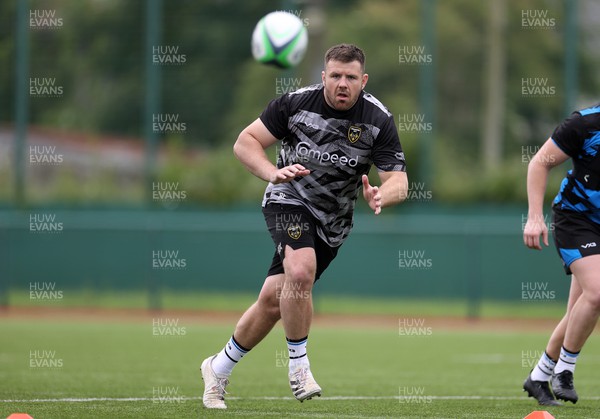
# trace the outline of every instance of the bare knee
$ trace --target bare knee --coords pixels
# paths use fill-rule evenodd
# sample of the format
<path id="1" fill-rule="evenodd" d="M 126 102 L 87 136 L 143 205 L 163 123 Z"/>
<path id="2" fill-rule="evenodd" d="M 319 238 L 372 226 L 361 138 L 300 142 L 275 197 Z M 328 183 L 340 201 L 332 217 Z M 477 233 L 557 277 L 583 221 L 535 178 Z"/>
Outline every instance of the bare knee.
<path id="1" fill-rule="evenodd" d="M 587 300 L 590 305 L 596 312 L 600 312 L 600 291 L 598 292 L 584 292 L 583 297 Z"/>
<path id="2" fill-rule="evenodd" d="M 302 248 L 294 250 L 287 245 L 285 252 L 285 258 L 283 262 L 285 274 L 284 286 L 289 289 L 301 291 L 310 291 L 315 281 L 316 269 L 316 256 L 313 248 Z"/>
<path id="3" fill-rule="evenodd" d="M 275 321 L 279 320 L 281 317 L 279 302 L 275 295 L 269 295 L 261 293 L 257 302 L 261 309 L 261 312 L 268 318 Z"/>
<path id="4" fill-rule="evenodd" d="M 286 267 L 285 278 L 285 287 L 287 288 L 301 290 L 311 290 L 314 283 L 315 277 L 315 268 L 301 264 L 291 264 Z"/>

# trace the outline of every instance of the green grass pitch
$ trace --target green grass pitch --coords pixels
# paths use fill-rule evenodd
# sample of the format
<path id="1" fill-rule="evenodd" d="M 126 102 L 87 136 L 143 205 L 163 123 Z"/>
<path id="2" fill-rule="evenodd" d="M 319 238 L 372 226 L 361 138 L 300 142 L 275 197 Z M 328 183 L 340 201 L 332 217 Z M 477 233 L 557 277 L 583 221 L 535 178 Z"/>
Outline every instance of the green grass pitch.
<path id="1" fill-rule="evenodd" d="M 112 320 L 0 318 L 0 418 L 15 412 L 26 412 L 35 418 L 187 418 L 208 417 L 281 418 L 522 418 L 532 410 L 543 410 L 521 391 L 521 384 L 542 350 L 550 331 L 527 332 L 444 330 L 422 324 L 418 334 L 390 327 L 355 327 L 347 324 L 335 326 L 314 325 L 310 335 L 309 352 L 313 373 L 323 389 L 323 397 L 302 403 L 293 400 L 288 386 L 286 349 L 282 329 L 278 327 L 235 368 L 228 390 L 228 411 L 206 411 L 201 405 L 202 382 L 198 368 L 203 358 L 219 350 L 231 334 L 233 325 L 201 324 L 188 318 L 162 318 L 162 326 L 156 326 L 156 318 Z M 594 334 L 581 356 L 575 376 L 581 399 L 577 404 L 548 409 L 556 418 L 597 418 L 600 407 L 597 372 L 600 366 L 600 339 Z"/>

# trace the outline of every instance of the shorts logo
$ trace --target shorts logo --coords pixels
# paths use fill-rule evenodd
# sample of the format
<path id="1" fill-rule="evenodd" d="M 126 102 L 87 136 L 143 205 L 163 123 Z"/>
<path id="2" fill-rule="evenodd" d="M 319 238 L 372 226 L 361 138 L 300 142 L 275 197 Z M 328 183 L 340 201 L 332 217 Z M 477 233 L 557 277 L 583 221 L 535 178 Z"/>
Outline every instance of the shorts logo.
<path id="1" fill-rule="evenodd" d="M 301 235 L 301 229 L 299 225 L 297 224 L 295 225 L 293 225 L 289 226 L 287 230 L 288 234 L 292 239 L 297 240 Z"/>
<path id="2" fill-rule="evenodd" d="M 581 247 L 585 249 L 593 247 L 596 247 L 596 243 L 595 242 L 591 242 L 584 245 L 581 245 Z"/>
<path id="3" fill-rule="evenodd" d="M 348 138 L 351 143 L 355 143 L 360 137 L 362 131 L 360 127 L 352 126 L 350 126 L 348 132 Z"/>

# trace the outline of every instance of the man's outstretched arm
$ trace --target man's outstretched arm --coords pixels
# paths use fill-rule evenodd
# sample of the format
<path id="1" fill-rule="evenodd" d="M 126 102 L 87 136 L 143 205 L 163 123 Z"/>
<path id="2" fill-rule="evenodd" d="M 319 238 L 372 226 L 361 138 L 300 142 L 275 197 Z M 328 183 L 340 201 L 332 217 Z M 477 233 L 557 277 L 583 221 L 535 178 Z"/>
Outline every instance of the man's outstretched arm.
<path id="1" fill-rule="evenodd" d="M 242 131 L 233 147 L 234 154 L 247 169 L 253 174 L 262 180 L 276 184 L 279 183 L 289 182 L 298 176 L 305 176 L 311 172 L 299 164 L 295 164 L 278 169 L 269 159 L 264 150 L 276 142 L 277 138 L 273 136 L 260 119 L 257 119 Z"/>
<path id="2" fill-rule="evenodd" d="M 408 187 L 407 172 L 393 171 L 391 172 L 380 172 L 379 176 L 382 182 L 380 187 L 370 185 L 367 175 L 363 175 L 362 179 L 363 183 L 363 197 L 377 216 L 380 213 L 382 208 L 400 203 L 407 197 Z"/>

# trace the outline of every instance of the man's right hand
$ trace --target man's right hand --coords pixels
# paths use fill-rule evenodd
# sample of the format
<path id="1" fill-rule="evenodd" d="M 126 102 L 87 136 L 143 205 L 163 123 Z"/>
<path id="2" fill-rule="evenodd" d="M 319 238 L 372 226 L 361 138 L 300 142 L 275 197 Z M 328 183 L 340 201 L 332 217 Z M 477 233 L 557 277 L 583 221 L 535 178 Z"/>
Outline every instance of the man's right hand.
<path id="1" fill-rule="evenodd" d="M 272 184 L 287 183 L 291 181 L 295 178 L 300 176 L 301 177 L 310 174 L 310 170 L 299 164 L 294 164 L 274 171 L 269 180 Z"/>
<path id="2" fill-rule="evenodd" d="M 524 230 L 523 239 L 526 246 L 531 249 L 541 250 L 540 237 L 541 236 L 543 243 L 547 246 L 549 245 L 548 238 L 548 228 L 542 215 L 533 215 L 528 217 Z"/>

